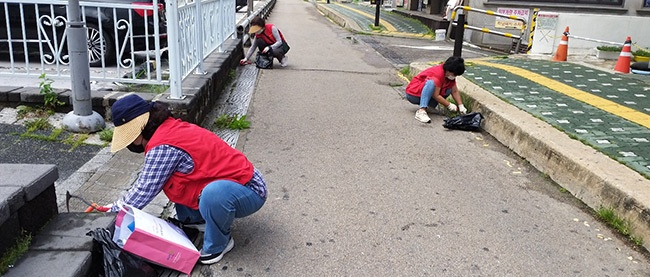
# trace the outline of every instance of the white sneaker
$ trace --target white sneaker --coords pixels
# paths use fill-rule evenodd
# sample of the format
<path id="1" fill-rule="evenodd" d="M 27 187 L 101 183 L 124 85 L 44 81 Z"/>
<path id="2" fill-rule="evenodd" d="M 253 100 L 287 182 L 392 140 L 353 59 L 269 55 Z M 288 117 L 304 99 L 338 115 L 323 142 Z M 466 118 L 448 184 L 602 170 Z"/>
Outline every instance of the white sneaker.
<path id="1" fill-rule="evenodd" d="M 233 249 L 234 245 L 234 241 L 231 237 L 226 247 L 222 252 L 213 254 L 207 254 L 203 253 L 203 250 L 201 250 L 201 254 L 199 258 L 199 262 L 206 265 L 213 264 L 219 262 L 223 257 L 228 252 Z"/>
<path id="2" fill-rule="evenodd" d="M 285 55 L 282 59 L 281 61 L 281 65 L 282 67 L 286 67 L 288 64 L 288 56 Z"/>
<path id="3" fill-rule="evenodd" d="M 415 114 L 415 118 L 419 121 L 425 123 L 430 123 L 431 121 L 426 111 L 427 110 L 424 110 L 418 109 Z"/>

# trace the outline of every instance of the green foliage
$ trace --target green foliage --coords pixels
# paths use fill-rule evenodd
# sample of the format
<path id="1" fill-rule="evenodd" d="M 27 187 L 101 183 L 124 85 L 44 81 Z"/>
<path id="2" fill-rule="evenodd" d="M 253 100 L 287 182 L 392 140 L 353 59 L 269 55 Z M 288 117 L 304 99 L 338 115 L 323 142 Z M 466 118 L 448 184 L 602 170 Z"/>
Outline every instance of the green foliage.
<path id="1" fill-rule="evenodd" d="M 633 52 L 631 53 L 635 56 L 650 57 L 650 52 L 643 49 L 639 49 Z"/>
<path id="2" fill-rule="evenodd" d="M 250 125 L 250 122 L 246 120 L 246 115 L 240 117 L 239 115 L 231 115 L 221 114 L 215 121 L 213 125 L 215 128 L 222 129 L 230 129 L 237 130 L 248 129 Z"/>
<path id="3" fill-rule="evenodd" d="M 5 253 L 0 259 L 0 276 L 6 272 L 10 266 L 14 264 L 24 253 L 26 253 L 32 240 L 32 236 L 30 234 L 23 231 L 22 236 L 17 240 L 15 245 L 8 249 Z"/>
<path id="4" fill-rule="evenodd" d="M 382 31 L 383 27 L 381 25 L 379 26 L 375 26 L 374 24 L 370 24 L 368 25 L 370 29 L 377 32 Z"/>
<path id="5" fill-rule="evenodd" d="M 641 245 L 644 241 L 640 238 L 636 237 L 632 235 L 631 228 L 629 221 L 623 219 L 616 215 L 612 208 L 608 208 L 600 207 L 596 212 L 597 217 L 603 221 L 608 225 L 616 230 L 621 234 L 626 237 L 628 237 L 631 241 L 637 245 Z"/>
<path id="6" fill-rule="evenodd" d="M 460 94 L 461 98 L 461 100 L 466 108 L 467 109 L 467 113 L 471 113 L 472 111 L 472 107 L 474 103 L 474 99 L 471 98 L 465 94 L 461 92 Z M 446 109 L 446 106 L 445 108 L 445 116 L 450 117 L 454 117 L 460 115 L 460 113 L 458 112 L 452 112 Z M 446 99 L 451 103 L 457 104 L 455 100 L 451 95 Z"/>
<path id="7" fill-rule="evenodd" d="M 609 52 L 621 52 L 623 47 L 621 46 L 602 45 L 601 45 L 596 47 L 597 50 Z"/>
<path id="8" fill-rule="evenodd" d="M 410 66 L 404 66 L 399 72 L 400 74 L 409 80 L 411 80 L 413 77 L 413 73 L 412 75 Z"/>
<path id="9" fill-rule="evenodd" d="M 104 129 L 99 132 L 99 136 L 100 140 L 110 142 L 112 141 L 113 133 L 113 129 Z"/>
<path id="10" fill-rule="evenodd" d="M 48 130 L 52 128 L 53 126 L 48 122 L 46 118 L 37 118 L 35 119 L 26 121 L 25 124 L 28 130 L 28 132 L 33 132 L 37 130 Z"/>
<path id="11" fill-rule="evenodd" d="M 71 151 L 75 149 L 79 146 L 83 144 L 86 139 L 88 139 L 88 134 L 69 134 L 62 142 L 73 146 L 67 151 Z"/>
<path id="12" fill-rule="evenodd" d="M 54 81 L 48 77 L 47 78 L 45 72 L 39 76 L 40 82 L 39 86 L 41 95 L 44 95 L 44 105 L 46 108 L 53 109 L 64 104 L 64 102 L 58 100 L 58 94 L 54 90 L 51 85 Z"/>

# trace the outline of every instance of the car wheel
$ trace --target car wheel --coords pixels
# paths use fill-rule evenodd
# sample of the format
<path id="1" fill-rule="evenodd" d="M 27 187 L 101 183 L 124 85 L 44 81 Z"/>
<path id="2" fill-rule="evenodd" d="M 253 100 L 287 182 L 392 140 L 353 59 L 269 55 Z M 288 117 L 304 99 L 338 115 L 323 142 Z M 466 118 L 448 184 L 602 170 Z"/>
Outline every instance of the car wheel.
<path id="1" fill-rule="evenodd" d="M 92 67 L 102 67 L 102 60 L 103 58 L 106 65 L 112 64 L 116 59 L 115 47 L 113 38 L 107 33 L 97 27 L 97 25 L 91 24 L 87 24 L 87 37 L 89 64 Z M 103 48 L 103 57 L 102 54 L 102 46 Z M 103 43 L 101 42 L 103 37 Z"/>

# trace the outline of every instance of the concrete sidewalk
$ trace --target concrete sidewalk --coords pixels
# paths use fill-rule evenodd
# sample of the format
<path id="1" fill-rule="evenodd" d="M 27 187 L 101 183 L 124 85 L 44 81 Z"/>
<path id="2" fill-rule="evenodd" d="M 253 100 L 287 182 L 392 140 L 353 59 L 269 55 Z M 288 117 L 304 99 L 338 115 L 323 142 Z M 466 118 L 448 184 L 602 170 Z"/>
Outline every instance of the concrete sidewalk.
<path id="1" fill-rule="evenodd" d="M 269 186 L 269 197 L 264 208 L 252 216 L 235 221 L 232 233 L 237 245 L 219 264 L 195 268 L 194 276 L 416 276 L 516 275 L 520 276 L 603 275 L 647 276 L 650 272 L 649 260 L 595 219 L 570 197 L 561 193 L 527 163 L 534 165 L 595 209 L 598 203 L 617 204 L 617 210 L 635 221 L 647 245 L 650 234 L 642 225 L 647 217 L 647 179 L 561 133 L 539 119 L 533 117 L 474 83 L 489 76 L 513 78 L 510 74 L 476 63 L 468 67 L 467 78 L 460 81 L 463 91 L 475 99 L 474 110 L 484 113 L 487 134 L 449 131 L 442 128 L 442 116 L 432 116 L 432 124 L 421 124 L 413 119 L 415 107 L 403 100 L 402 89 L 392 85 L 403 82 L 390 64 L 367 46 L 348 39 L 350 33 L 327 21 L 317 10 L 321 5 L 297 0 L 279 1 L 269 19 L 280 28 L 291 45 L 289 67 L 258 71 L 252 65 L 237 69 L 239 78 L 233 87 L 254 85 L 250 106 L 243 105 L 253 128 L 237 135 L 234 142 L 264 174 Z M 142 161 L 142 155 L 122 151 L 97 160 L 99 164 L 88 181 L 74 192 L 100 203 L 113 202 L 137 177 Z M 168 209 L 167 199 L 161 194 L 146 210 L 154 215 Z M 232 104 L 226 98 L 215 109 L 216 115 Z M 526 159 L 513 156 L 500 142 Z M 530 87 L 511 87 L 529 93 Z M 414 71 L 431 65 L 413 65 Z M 636 187 L 622 189 L 619 182 Z M 581 186 L 584 180 L 593 187 Z M 568 162 L 586 162 L 578 166 Z M 82 203 L 73 209 L 84 209 Z"/>
<path id="2" fill-rule="evenodd" d="M 474 61 L 468 60 L 468 70 L 461 82 L 463 91 L 477 101 L 475 109 L 486 116 L 485 129 L 501 142 L 526 159 L 596 211 L 601 207 L 612 208 L 619 214 L 633 223 L 636 235 L 645 238 L 645 247 L 650 248 L 650 152 L 650 79 L 647 75 L 623 74 L 613 74 L 613 63 L 589 57 L 571 57 L 570 62 L 564 63 L 550 62 L 550 57 L 530 57 L 522 55 L 500 60 Z M 368 6 L 353 4 L 336 4 L 319 4 L 319 9 L 328 15 L 341 18 L 334 21 L 357 32 L 370 32 L 366 26 L 374 23 Z M 411 74 L 415 74 L 433 64 L 411 64 Z M 391 22 L 399 21 L 398 26 L 408 25 L 410 20 L 390 14 Z M 512 136 L 515 132 L 522 137 Z"/>

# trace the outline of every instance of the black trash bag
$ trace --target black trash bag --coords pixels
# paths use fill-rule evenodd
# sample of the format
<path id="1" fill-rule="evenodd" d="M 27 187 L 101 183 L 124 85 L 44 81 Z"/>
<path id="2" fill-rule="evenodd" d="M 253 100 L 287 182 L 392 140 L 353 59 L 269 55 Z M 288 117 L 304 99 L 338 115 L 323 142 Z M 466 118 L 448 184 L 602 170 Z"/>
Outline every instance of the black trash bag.
<path id="1" fill-rule="evenodd" d="M 103 259 L 104 275 L 106 277 L 112 277 L 143 276 L 150 277 L 158 276 L 158 272 L 147 262 L 141 258 L 122 250 L 112 239 L 110 230 L 103 228 L 98 228 L 88 232 L 87 235 L 93 237 L 94 241 L 101 245 Z"/>
<path id="2" fill-rule="evenodd" d="M 481 126 L 481 122 L 484 117 L 479 113 L 468 113 L 470 114 L 460 115 L 452 118 L 444 119 L 443 127 L 450 129 L 462 130 L 469 131 L 479 131 Z"/>
<path id="3" fill-rule="evenodd" d="M 258 52 L 257 55 L 255 63 L 257 68 L 266 69 L 272 69 L 273 67 L 273 60 L 274 58 L 270 50 L 266 53 Z"/>

